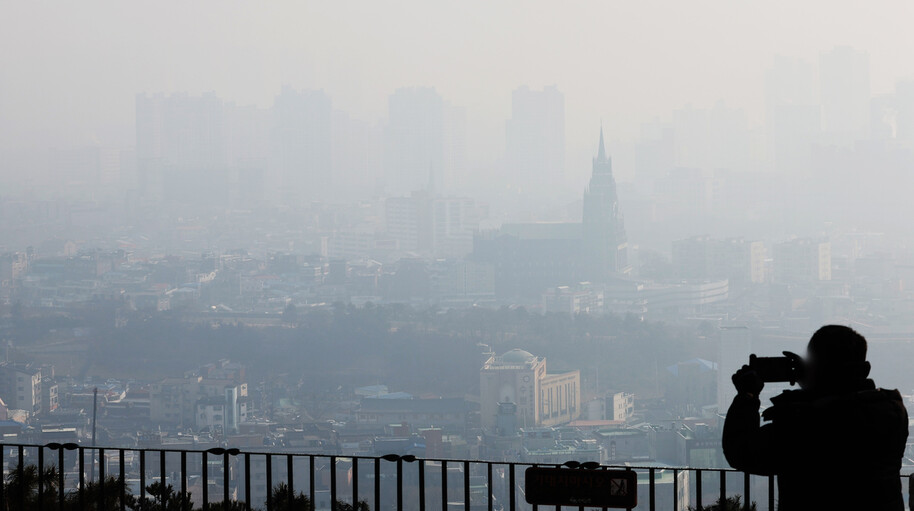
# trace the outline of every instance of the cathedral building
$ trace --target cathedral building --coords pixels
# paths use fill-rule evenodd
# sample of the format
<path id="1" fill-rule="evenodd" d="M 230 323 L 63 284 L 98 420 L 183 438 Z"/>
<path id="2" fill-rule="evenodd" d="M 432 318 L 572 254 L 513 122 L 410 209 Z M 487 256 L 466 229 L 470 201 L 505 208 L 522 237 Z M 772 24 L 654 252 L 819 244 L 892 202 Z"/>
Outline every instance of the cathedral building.
<path id="1" fill-rule="evenodd" d="M 592 176 L 583 198 L 583 217 L 580 223 L 539 222 L 518 224 L 505 224 L 499 230 L 479 234 L 474 241 L 473 259 L 492 264 L 495 268 L 495 292 L 498 299 L 521 303 L 532 297 L 539 298 L 545 289 L 585 282 L 604 284 L 629 273 L 627 258 L 627 243 L 622 214 L 620 210 L 611 160 L 606 152 L 601 127 L 597 155 L 593 160 Z"/>
<path id="2" fill-rule="evenodd" d="M 628 273 L 627 254 L 627 243 L 622 214 L 620 210 L 612 168 L 612 160 L 606 155 L 602 126 L 600 132 L 598 155 L 593 160 L 592 174 L 589 185 L 583 196 L 583 239 L 585 281 L 604 283 L 615 275 Z"/>

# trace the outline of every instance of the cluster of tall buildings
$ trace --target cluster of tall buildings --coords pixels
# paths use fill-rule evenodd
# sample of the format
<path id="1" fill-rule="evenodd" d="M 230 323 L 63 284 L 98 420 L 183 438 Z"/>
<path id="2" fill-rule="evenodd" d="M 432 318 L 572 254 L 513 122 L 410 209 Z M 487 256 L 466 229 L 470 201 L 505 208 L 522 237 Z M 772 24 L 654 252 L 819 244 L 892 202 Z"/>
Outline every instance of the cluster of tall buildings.
<path id="1" fill-rule="evenodd" d="M 326 200 L 344 192 L 379 193 L 400 196 L 425 188 L 444 190 L 467 184 L 467 125 L 465 110 L 446 101 L 433 87 L 402 87 L 389 96 L 387 117 L 377 125 L 355 119 L 334 107 L 330 96 L 321 90 L 299 91 L 286 87 L 275 98 L 272 107 L 265 109 L 226 102 L 211 92 L 196 96 L 184 94 L 139 94 L 136 99 L 136 170 L 131 179 L 142 194 L 152 199 L 243 204 L 269 198 L 287 204 Z M 506 127 L 507 160 L 512 178 L 533 180 L 561 178 L 565 157 L 564 122 L 564 96 L 553 86 L 537 92 L 523 87 L 513 93 L 512 116 Z"/>

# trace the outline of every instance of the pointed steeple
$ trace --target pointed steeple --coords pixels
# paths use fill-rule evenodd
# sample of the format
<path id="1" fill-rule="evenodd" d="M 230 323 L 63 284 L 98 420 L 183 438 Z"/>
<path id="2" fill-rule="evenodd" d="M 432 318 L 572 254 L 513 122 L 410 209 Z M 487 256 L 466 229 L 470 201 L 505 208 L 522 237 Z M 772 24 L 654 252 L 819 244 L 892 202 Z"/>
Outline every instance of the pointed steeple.
<path id="1" fill-rule="evenodd" d="M 603 127 L 601 121 L 600 132 L 599 143 L 599 147 L 597 159 L 600 161 L 605 161 L 607 157 L 606 154 L 604 142 Z"/>

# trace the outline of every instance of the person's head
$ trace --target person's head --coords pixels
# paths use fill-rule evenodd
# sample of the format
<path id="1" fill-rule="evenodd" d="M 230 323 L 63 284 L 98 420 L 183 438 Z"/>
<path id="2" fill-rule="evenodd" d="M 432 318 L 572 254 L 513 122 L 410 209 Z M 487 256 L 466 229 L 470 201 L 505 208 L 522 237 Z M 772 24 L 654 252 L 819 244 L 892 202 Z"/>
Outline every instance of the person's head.
<path id="1" fill-rule="evenodd" d="M 806 362 L 806 371 L 804 387 L 827 392 L 844 388 L 869 377 L 870 366 L 866 359 L 867 343 L 864 337 L 850 327 L 836 325 L 827 325 L 815 332 L 808 343 Z"/>

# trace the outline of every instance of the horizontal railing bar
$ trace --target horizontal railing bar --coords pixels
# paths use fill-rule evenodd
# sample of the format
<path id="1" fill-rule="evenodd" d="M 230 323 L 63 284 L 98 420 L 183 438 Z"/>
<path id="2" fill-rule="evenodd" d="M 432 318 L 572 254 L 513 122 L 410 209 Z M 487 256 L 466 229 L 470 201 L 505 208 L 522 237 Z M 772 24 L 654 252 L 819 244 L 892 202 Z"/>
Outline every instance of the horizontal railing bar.
<path id="1" fill-rule="evenodd" d="M 332 458 L 371 461 L 376 460 L 387 461 L 384 456 L 321 454 L 302 452 L 292 452 L 281 450 L 262 450 L 256 449 L 246 450 L 238 449 L 237 455 L 249 454 L 261 456 L 266 455 L 278 455 L 307 458 Z M 598 468 L 611 469 L 646 471 L 654 470 L 697 471 L 720 473 L 745 473 L 739 469 L 658 465 L 637 465 L 601 464 Z M 190 453 L 201 454 L 205 453 L 214 454 L 213 449 L 219 449 L 221 455 L 226 450 L 235 448 L 223 447 L 217 447 L 209 449 L 174 449 L 164 448 L 92 446 L 77 444 L 77 448 L 81 450 L 123 450 L 127 452 L 138 452 L 170 454 Z M 413 457 L 415 461 L 433 462 L 454 464 L 465 463 L 500 465 L 520 467 L 531 467 L 544 464 L 535 462 L 452 458 L 427 458 Z M 0 447 L 7 449 L 31 449 L 48 448 L 52 444 L 16 443 L 1 443 Z M 914 474 L 906 473 L 900 477 L 908 477 Z M 408 462 L 413 460 L 402 459 Z"/>
<path id="2" fill-rule="evenodd" d="M 260 450 L 256 449 L 248 450 L 239 449 L 239 455 L 245 454 L 262 455 L 270 454 L 274 455 L 279 454 L 286 456 L 326 458 L 332 457 L 346 459 L 372 460 L 377 459 L 384 461 L 384 456 L 347 455 L 333 454 L 319 454 L 303 452 L 290 452 L 282 450 Z M 688 467 L 637 465 L 599 465 L 603 468 L 613 468 L 639 470 L 648 470 L 652 468 L 659 470 L 694 470 L 698 469 L 712 471 L 735 472 L 742 472 L 736 469 L 727 468 Z M 543 463 L 506 461 L 475 459 L 449 458 L 434 458 L 424 457 L 420 459 L 429 462 L 437 462 L 460 463 L 465 462 L 504 465 L 513 464 L 517 466 L 530 466 L 539 465 Z M 201 454 L 207 452 L 214 454 L 208 449 L 177 449 L 134 447 L 126 447 L 125 450 L 136 452 L 142 451 L 156 453 L 179 453 L 184 452 Z M 48 447 L 48 444 L 19 444 L 3 443 L 3 447 L 16 447 L 33 448 Z M 85 449 L 113 449 L 110 447 L 97 446 L 93 447 L 80 445 L 79 447 Z M 220 446 L 219 449 L 228 449 Z"/>

